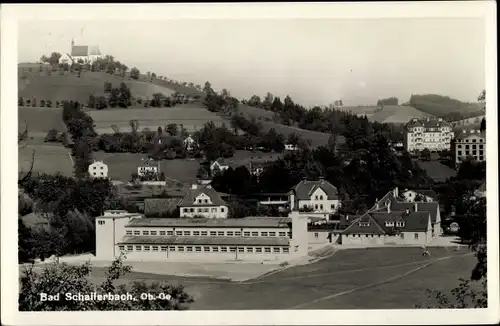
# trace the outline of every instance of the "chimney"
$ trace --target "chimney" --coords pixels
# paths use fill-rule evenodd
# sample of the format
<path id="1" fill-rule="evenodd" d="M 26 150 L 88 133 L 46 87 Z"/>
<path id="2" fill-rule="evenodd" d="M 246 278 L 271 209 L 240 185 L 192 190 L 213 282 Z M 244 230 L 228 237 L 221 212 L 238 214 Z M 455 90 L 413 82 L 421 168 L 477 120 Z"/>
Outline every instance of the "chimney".
<path id="1" fill-rule="evenodd" d="M 346 216 L 346 221 L 348 221 L 349 220 L 349 216 L 347 214 Z"/>
<path id="2" fill-rule="evenodd" d="M 192 184 L 191 190 L 192 189 L 197 189 L 198 187 L 198 185 L 196 184 Z"/>
<path id="3" fill-rule="evenodd" d="M 394 191 L 393 189 L 393 193 L 394 197 L 398 197 L 399 195 L 399 191 L 398 187 L 395 187 Z"/>
<path id="4" fill-rule="evenodd" d="M 418 204 L 416 201 L 414 207 L 415 212 L 419 211 L 418 210 Z"/>
<path id="5" fill-rule="evenodd" d="M 410 213 L 410 209 L 408 208 L 406 208 L 405 213 L 407 215 L 411 214 Z"/>
<path id="6" fill-rule="evenodd" d="M 376 209 L 379 209 L 378 197 L 376 200 Z"/>
<path id="7" fill-rule="evenodd" d="M 389 202 L 386 207 L 387 207 L 387 213 L 391 213 L 391 203 Z"/>

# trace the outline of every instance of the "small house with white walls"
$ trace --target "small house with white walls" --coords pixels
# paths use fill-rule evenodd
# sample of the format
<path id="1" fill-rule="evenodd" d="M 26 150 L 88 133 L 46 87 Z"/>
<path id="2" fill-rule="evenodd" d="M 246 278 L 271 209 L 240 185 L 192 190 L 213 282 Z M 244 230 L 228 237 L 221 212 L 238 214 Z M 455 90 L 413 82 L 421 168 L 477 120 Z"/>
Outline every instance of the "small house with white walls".
<path id="1" fill-rule="evenodd" d="M 210 165 L 211 174 L 212 173 L 213 174 L 217 171 L 223 172 L 224 171 L 228 169 L 229 169 L 230 166 L 228 162 L 221 158 L 220 158 L 216 160 Z"/>
<path id="2" fill-rule="evenodd" d="M 410 202 L 420 201 L 423 202 L 430 202 L 437 201 L 437 197 L 438 197 L 437 193 L 433 190 L 429 189 L 411 190 L 406 189 L 406 190 L 402 192 L 402 195 L 405 201 Z"/>
<path id="3" fill-rule="evenodd" d="M 73 63 L 73 58 L 67 53 L 62 53 L 59 59 L 59 64 L 61 65 L 65 64 L 72 65 Z"/>
<path id="4" fill-rule="evenodd" d="M 316 181 L 304 180 L 302 181 L 292 188 L 288 194 L 289 207 L 291 211 L 297 209 L 302 214 L 306 214 L 310 216 L 321 217 L 329 220 L 330 214 L 336 213 L 340 207 L 341 203 L 337 188 L 327 181 L 322 178 Z"/>
<path id="5" fill-rule="evenodd" d="M 307 219 L 292 211 L 288 217 L 249 217 L 237 219 L 145 218 L 141 215 L 122 212 L 115 214 L 105 212 L 104 216 L 96 217 L 96 260 L 110 261 L 124 253 L 128 261 L 155 261 L 159 262 L 176 261 L 224 261 L 283 262 L 307 256 L 308 252 L 308 240 Z"/>
<path id="6" fill-rule="evenodd" d="M 93 163 L 89 165 L 88 170 L 89 175 L 93 178 L 108 178 L 108 166 L 104 163 L 101 161 L 94 161 Z"/>
<path id="7" fill-rule="evenodd" d="M 137 173 L 139 176 L 143 176 L 152 173 L 156 174 L 159 173 L 159 169 L 158 164 L 160 164 L 152 160 L 143 160 L 143 161 L 140 166 L 139 165 L 137 169 Z"/>
<path id="8" fill-rule="evenodd" d="M 183 141 L 183 143 L 185 147 L 188 151 L 194 150 L 196 146 L 196 142 L 189 134 Z"/>
<path id="9" fill-rule="evenodd" d="M 294 151 L 298 150 L 298 146 L 293 144 L 285 144 L 285 150 L 290 151 Z"/>
<path id="10" fill-rule="evenodd" d="M 228 207 L 224 200 L 221 197 L 219 193 L 209 186 L 204 186 L 196 184 L 193 184 L 184 197 L 179 201 L 178 205 L 180 212 L 180 217 L 189 217 L 202 216 L 206 218 L 224 219 L 228 217 Z"/>

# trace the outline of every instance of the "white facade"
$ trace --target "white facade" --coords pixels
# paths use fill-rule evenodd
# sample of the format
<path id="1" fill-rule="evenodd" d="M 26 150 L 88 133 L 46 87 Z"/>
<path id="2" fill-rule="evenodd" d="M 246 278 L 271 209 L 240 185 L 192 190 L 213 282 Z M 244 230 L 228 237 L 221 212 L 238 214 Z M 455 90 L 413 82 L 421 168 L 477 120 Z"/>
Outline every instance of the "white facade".
<path id="1" fill-rule="evenodd" d="M 324 190 L 318 187 L 310 196 L 309 198 L 305 200 L 300 199 L 295 201 L 295 197 L 293 193 L 289 193 L 289 199 L 290 209 L 307 210 L 312 210 L 308 213 L 324 214 L 325 216 L 330 214 L 334 214 L 340 207 L 340 199 L 328 199 L 328 196 Z"/>
<path id="2" fill-rule="evenodd" d="M 195 147 L 196 141 L 190 136 L 189 136 L 185 138 L 183 142 L 186 149 L 189 150 L 193 150 Z"/>
<path id="3" fill-rule="evenodd" d="M 137 173 L 140 177 L 141 176 L 151 173 L 158 173 L 158 166 L 154 165 L 142 165 L 137 168 Z"/>
<path id="4" fill-rule="evenodd" d="M 291 144 L 285 144 L 285 150 L 291 151 L 295 151 L 298 150 L 298 146 Z"/>
<path id="5" fill-rule="evenodd" d="M 89 165 L 88 170 L 89 175 L 93 178 L 107 178 L 108 176 L 108 166 L 104 163 L 101 161 L 94 161 L 93 163 Z"/>
<path id="6" fill-rule="evenodd" d="M 73 61 L 73 60 L 69 54 L 65 53 L 63 53 L 59 59 L 59 64 L 65 64 L 72 65 Z"/>
<path id="7" fill-rule="evenodd" d="M 453 132 L 450 125 L 441 118 L 436 119 L 434 118 L 426 118 L 422 119 L 413 119 L 406 125 L 404 137 L 404 147 L 408 152 L 421 151 L 425 149 L 432 151 L 438 151 L 449 150 L 452 138 L 453 138 Z"/>
<path id="8" fill-rule="evenodd" d="M 402 195 L 405 199 L 406 202 L 414 202 L 416 197 L 419 196 L 423 197 L 425 199 L 421 201 L 430 202 L 435 201 L 435 199 L 429 196 L 422 194 L 419 193 L 413 190 L 407 190 L 402 193 Z"/>
<path id="9" fill-rule="evenodd" d="M 115 216 L 108 214 L 96 219 L 96 255 L 98 260 L 111 260 L 125 252 L 127 260 L 136 261 L 241 261 L 286 261 L 306 256 L 308 252 L 308 243 L 307 220 L 297 214 L 291 214 L 288 219 L 289 223 L 281 222 L 284 218 L 251 218 L 228 220 L 220 225 L 203 221 L 176 219 L 149 219 L 130 214 L 122 213 Z M 245 220 L 252 222 L 247 224 Z"/>
<path id="10" fill-rule="evenodd" d="M 469 157 L 473 158 L 477 161 L 482 162 L 486 160 L 486 136 L 484 132 L 482 133 L 478 130 L 463 130 L 454 140 L 454 146 L 453 150 L 454 154 L 454 158 L 456 165 L 458 165 Z"/>
<path id="11" fill-rule="evenodd" d="M 221 172 L 225 171 L 225 170 L 229 169 L 229 165 L 219 163 L 219 161 L 215 161 L 211 164 L 210 169 L 212 173 L 216 170 L 220 171 Z"/>
<path id="12" fill-rule="evenodd" d="M 201 216 L 208 218 L 224 219 L 228 217 L 229 208 L 216 192 L 210 186 L 206 187 L 200 187 L 196 184 L 193 184 L 191 189 L 179 203 L 180 217 L 188 217 Z M 193 199 L 190 194 L 195 194 Z"/>

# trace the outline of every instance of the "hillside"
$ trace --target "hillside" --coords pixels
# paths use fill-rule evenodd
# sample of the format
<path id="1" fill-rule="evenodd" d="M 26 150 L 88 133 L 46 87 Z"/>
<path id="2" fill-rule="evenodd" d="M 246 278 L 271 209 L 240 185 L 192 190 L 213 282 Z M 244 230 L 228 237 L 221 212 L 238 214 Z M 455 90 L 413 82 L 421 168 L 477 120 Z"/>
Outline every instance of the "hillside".
<path id="1" fill-rule="evenodd" d="M 64 75 L 54 72 L 49 75 L 45 72 L 40 72 L 35 69 L 32 73 L 24 71 L 19 73 L 18 84 L 18 94 L 25 99 L 29 99 L 36 98 L 38 101 L 43 100 L 51 100 L 54 104 L 56 101 L 69 100 L 75 100 L 86 104 L 90 95 L 104 95 L 104 83 L 110 81 L 114 87 L 118 87 L 121 82 L 124 82 L 130 89 L 133 97 L 145 99 L 146 98 L 152 98 L 153 93 L 162 93 L 167 96 L 174 92 L 172 89 L 155 84 L 131 79 L 127 77 L 123 78 L 119 76 L 110 75 L 103 72 L 82 72 L 81 77 L 77 77 L 76 73 L 65 72 Z"/>
<path id="2" fill-rule="evenodd" d="M 467 118 L 472 113 L 484 114 L 484 104 L 480 103 L 467 103 L 445 96 L 434 94 L 427 94 L 423 95 L 412 95 L 408 103 L 410 105 L 421 111 L 435 116 L 444 118 L 455 113 L 460 113 L 468 115 Z"/>
<path id="3" fill-rule="evenodd" d="M 386 105 L 380 111 L 380 108 L 376 106 L 353 106 L 341 107 L 340 110 L 350 112 L 357 115 L 366 115 L 369 121 L 383 123 L 394 123 L 399 124 L 406 123 L 412 118 L 421 118 L 431 116 L 431 114 L 426 113 L 415 108 L 411 106 L 397 105 Z"/>

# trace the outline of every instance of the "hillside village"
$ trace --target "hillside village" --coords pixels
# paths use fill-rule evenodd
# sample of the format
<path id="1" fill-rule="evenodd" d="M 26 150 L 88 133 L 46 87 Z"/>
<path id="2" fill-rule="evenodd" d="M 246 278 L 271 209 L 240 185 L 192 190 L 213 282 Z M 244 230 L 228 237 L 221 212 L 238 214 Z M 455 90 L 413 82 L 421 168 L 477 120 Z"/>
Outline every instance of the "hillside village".
<path id="1" fill-rule="evenodd" d="M 400 106 L 395 98 L 381 99 L 372 107 L 346 107 L 340 100 L 328 107 L 305 108 L 287 96 L 284 101 L 268 92 L 264 98 L 235 99 L 226 88 L 217 94 L 208 80 L 204 86 L 173 80 L 150 71 L 145 74 L 118 61 L 111 55 L 102 55 L 98 46 L 76 45 L 72 42 L 70 51 L 42 57 L 39 64 L 19 64 L 19 188 L 20 262 L 77 254 L 91 254 L 93 260 L 110 262 L 125 254 L 129 262 L 256 262 L 284 266 L 317 257 L 329 257 L 339 250 L 369 248 L 415 248 L 422 257 L 431 256 L 435 247 L 457 252 L 472 239 L 476 206 L 486 202 L 486 120 L 481 105 L 464 104 L 458 111 L 441 112 L 440 103 L 457 101 L 431 95 L 437 101 L 426 108 L 423 94 Z M 484 108 L 485 96 L 477 98 Z"/>

